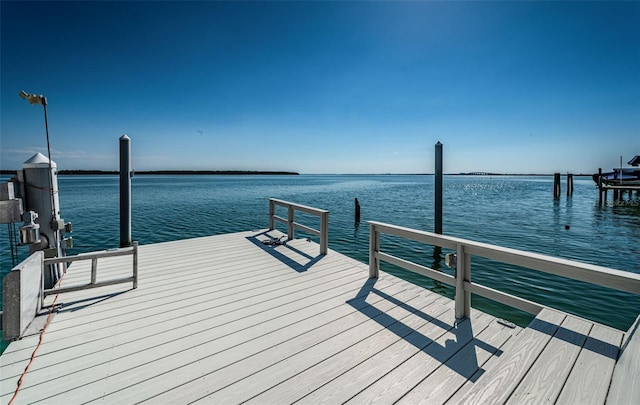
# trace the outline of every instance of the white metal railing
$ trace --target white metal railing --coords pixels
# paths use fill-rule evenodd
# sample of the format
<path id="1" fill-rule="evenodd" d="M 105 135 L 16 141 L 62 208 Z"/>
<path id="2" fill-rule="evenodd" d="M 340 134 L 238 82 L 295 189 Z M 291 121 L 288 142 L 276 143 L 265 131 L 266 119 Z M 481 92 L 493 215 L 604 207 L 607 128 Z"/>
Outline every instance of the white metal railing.
<path id="1" fill-rule="evenodd" d="M 132 282 L 134 290 L 137 288 L 138 278 L 138 242 L 134 241 L 131 247 L 89 253 L 63 257 L 44 259 L 44 266 L 59 263 L 67 263 L 84 260 L 91 260 L 91 278 L 90 283 L 82 285 L 76 285 L 72 286 L 47 289 L 43 289 L 42 298 L 48 295 L 76 291 L 123 283 Z M 97 282 L 97 262 L 99 258 L 122 256 L 132 255 L 133 275 L 130 277 L 119 278 Z"/>
<path id="2" fill-rule="evenodd" d="M 274 230 L 276 221 L 287 224 L 287 239 L 290 240 L 294 239 L 295 229 L 300 229 L 306 232 L 319 237 L 320 241 L 320 254 L 323 255 L 327 254 L 328 246 L 328 219 L 329 211 L 325 210 L 293 203 L 277 199 L 269 198 L 269 230 Z M 319 216 L 320 220 L 320 229 L 318 230 L 295 222 L 295 211 L 305 212 L 314 215 Z M 282 206 L 287 208 L 288 214 L 286 219 L 275 214 L 275 206 Z"/>
<path id="3" fill-rule="evenodd" d="M 378 278 L 380 261 L 384 261 L 455 287 L 455 316 L 459 319 L 470 316 L 470 297 L 473 293 L 527 312 L 536 314 L 543 309 L 543 305 L 478 284 L 471 282 L 471 256 L 473 255 L 544 272 L 636 294 L 640 294 L 640 274 L 632 273 L 540 254 L 482 243 L 378 222 L 370 221 L 369 277 Z M 380 233 L 402 237 L 410 240 L 454 250 L 456 254 L 456 268 L 455 277 L 398 257 L 380 251 Z"/>

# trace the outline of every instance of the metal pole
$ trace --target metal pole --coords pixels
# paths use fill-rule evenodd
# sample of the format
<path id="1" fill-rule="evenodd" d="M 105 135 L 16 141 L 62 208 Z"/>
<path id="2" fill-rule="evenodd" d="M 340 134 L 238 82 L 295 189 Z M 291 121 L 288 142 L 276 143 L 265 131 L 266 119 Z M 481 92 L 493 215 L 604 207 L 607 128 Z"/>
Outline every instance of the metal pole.
<path id="1" fill-rule="evenodd" d="M 131 171 L 131 139 L 125 134 L 119 138 L 120 168 L 120 247 L 127 247 L 131 246 Z"/>
<path id="2" fill-rule="evenodd" d="M 443 200 L 443 145 L 438 141 L 435 146 L 435 233 L 442 234 L 442 222 Z"/>
<path id="3" fill-rule="evenodd" d="M 47 101 L 45 96 L 41 96 L 41 102 L 43 106 L 45 124 L 47 147 L 49 167 L 49 171 L 53 172 L 52 168 L 51 159 L 50 142 L 48 125 L 47 106 Z M 51 202 L 52 216 L 52 220 L 56 218 L 56 213 L 54 197 L 54 193 L 51 175 L 49 177 Z M 54 236 L 54 240 L 55 246 L 58 246 L 58 240 L 57 236 L 58 232 L 55 232 Z"/>

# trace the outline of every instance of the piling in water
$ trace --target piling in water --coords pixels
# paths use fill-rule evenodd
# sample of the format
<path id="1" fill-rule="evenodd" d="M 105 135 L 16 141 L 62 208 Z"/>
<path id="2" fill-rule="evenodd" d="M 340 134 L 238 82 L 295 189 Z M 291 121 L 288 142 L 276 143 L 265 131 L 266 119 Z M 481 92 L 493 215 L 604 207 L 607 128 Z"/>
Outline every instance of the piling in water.
<path id="1" fill-rule="evenodd" d="M 573 175 L 570 173 L 568 173 L 567 176 L 567 196 L 572 196 L 574 187 L 573 184 Z"/>
<path id="2" fill-rule="evenodd" d="M 435 202 L 434 206 L 435 224 L 435 233 L 442 234 L 442 225 L 443 191 L 443 145 L 438 141 L 435 145 Z"/>
<path id="3" fill-rule="evenodd" d="M 355 198 L 355 221 L 356 223 L 360 222 L 360 217 L 361 219 L 360 212 L 360 206 L 359 202 L 357 198 Z"/>
<path id="4" fill-rule="evenodd" d="M 120 168 L 120 247 L 127 247 L 131 246 L 131 159 L 131 139 L 125 134 L 119 138 Z"/>
<path id="5" fill-rule="evenodd" d="M 599 168 L 598 171 L 598 182 L 597 182 L 599 193 L 599 205 L 602 205 L 603 198 L 602 181 L 602 168 Z"/>
<path id="6" fill-rule="evenodd" d="M 560 173 L 554 173 L 554 199 L 556 199 L 560 198 L 561 190 L 561 186 L 560 182 L 561 176 L 560 178 Z"/>

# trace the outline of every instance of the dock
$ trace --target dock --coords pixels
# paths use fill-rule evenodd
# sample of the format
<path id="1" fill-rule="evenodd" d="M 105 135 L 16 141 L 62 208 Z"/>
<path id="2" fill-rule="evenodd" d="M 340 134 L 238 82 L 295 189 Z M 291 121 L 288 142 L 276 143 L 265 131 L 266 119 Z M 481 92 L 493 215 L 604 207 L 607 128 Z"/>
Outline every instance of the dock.
<path id="1" fill-rule="evenodd" d="M 293 239 L 284 244 L 263 244 L 283 236 L 277 230 L 252 231 L 139 246 L 137 289 L 125 284 L 59 294 L 54 314 L 13 404 L 44 403 L 259 403 L 527 403 L 604 403 L 626 333 L 548 308 L 541 311 L 526 329 L 472 309 L 468 319 L 455 321 L 454 301 L 381 271 L 378 278 L 369 278 L 370 266 L 328 249 L 327 254 L 319 254 L 319 245 L 307 239 Z M 12 342 L 0 358 L 0 402 L 6 404 L 14 393 L 16 385 L 39 341 L 38 334 Z M 131 275 L 130 257 L 101 258 L 97 280 Z M 91 277 L 91 264 L 87 261 L 73 264 L 62 281 L 63 286 L 86 283 Z M 56 298 L 47 296 L 45 308 Z"/>

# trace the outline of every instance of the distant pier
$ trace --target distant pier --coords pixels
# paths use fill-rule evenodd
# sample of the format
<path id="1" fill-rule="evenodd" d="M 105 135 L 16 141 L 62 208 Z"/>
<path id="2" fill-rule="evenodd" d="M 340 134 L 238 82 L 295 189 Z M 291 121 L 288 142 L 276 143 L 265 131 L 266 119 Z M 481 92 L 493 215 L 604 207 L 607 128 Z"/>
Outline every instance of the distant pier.
<path id="1" fill-rule="evenodd" d="M 597 184 L 599 195 L 599 204 L 601 205 L 603 201 L 607 202 L 608 192 L 611 189 L 613 193 L 613 201 L 615 202 L 624 200 L 624 193 L 627 192 L 630 199 L 634 190 L 640 196 L 640 186 L 632 185 L 609 185 L 605 184 L 602 180 L 602 169 L 599 167 L 597 177 Z"/>

